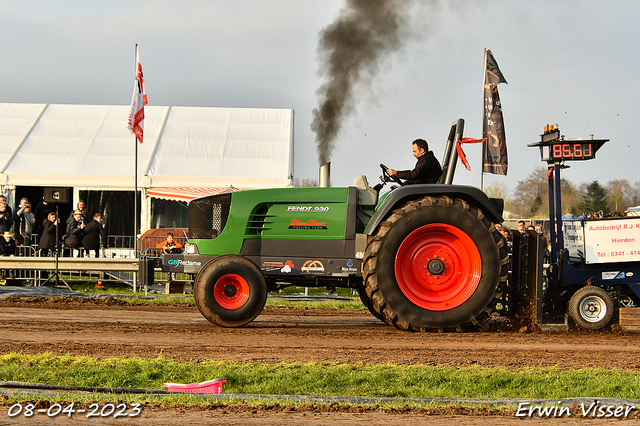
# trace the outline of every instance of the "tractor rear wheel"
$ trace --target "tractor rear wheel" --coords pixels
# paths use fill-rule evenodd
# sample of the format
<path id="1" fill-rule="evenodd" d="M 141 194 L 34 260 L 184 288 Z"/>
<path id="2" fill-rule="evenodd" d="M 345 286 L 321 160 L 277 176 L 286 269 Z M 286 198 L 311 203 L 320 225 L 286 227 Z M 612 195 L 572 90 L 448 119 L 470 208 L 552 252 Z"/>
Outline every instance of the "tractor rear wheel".
<path id="1" fill-rule="evenodd" d="M 263 274 L 252 262 L 240 256 L 229 255 L 216 258 L 206 264 L 197 275 L 194 284 L 194 294 L 196 305 L 204 317 L 212 323 L 225 327 L 239 327 L 245 325 L 255 319 L 263 309 L 267 298 L 267 286 Z"/>
<path id="2" fill-rule="evenodd" d="M 613 301 L 607 292 L 602 288 L 589 285 L 581 288 L 571 297 L 568 306 L 568 311 L 575 323 L 584 328 L 594 330 L 603 328 L 612 320 L 614 312 L 614 305 Z"/>
<path id="3" fill-rule="evenodd" d="M 367 307 L 370 313 L 375 317 L 383 322 L 385 322 L 384 318 L 377 312 L 375 310 L 371 301 L 369 297 L 366 293 L 364 286 L 362 286 L 358 288 L 358 292 L 361 300 L 363 304 Z"/>
<path id="4" fill-rule="evenodd" d="M 460 329 L 471 324 L 475 325 L 490 313 L 501 295 L 507 276 L 507 252 L 503 237 L 481 211 L 462 200 L 443 196 L 425 198 L 409 202 L 392 213 L 369 239 L 364 258 L 365 289 L 375 311 L 389 324 L 401 329 L 414 331 Z"/>

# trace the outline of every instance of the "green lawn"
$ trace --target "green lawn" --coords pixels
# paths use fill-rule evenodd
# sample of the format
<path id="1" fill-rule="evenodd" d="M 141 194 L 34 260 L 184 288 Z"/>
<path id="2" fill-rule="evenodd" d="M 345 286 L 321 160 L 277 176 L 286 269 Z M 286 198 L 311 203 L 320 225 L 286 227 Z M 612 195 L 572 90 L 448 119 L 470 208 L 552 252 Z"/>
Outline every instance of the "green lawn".
<path id="1" fill-rule="evenodd" d="M 147 359 L 133 358 L 125 359 L 115 358 L 102 360 L 85 357 L 57 356 L 50 354 L 33 355 L 9 354 L 0 357 L 0 380 L 29 382 L 68 386 L 156 389 L 162 391 L 164 382 L 181 383 L 200 382 L 220 378 L 228 379 L 222 390 L 228 394 L 254 394 L 431 398 L 505 398 L 550 399 L 588 397 L 640 399 L 640 374 L 628 371 L 597 369 L 559 370 L 554 368 L 527 368 L 516 372 L 502 368 L 474 367 L 450 368 L 416 365 L 409 366 L 388 364 L 376 365 L 326 363 L 239 363 L 213 360 L 196 363 L 179 362 L 165 358 Z"/>

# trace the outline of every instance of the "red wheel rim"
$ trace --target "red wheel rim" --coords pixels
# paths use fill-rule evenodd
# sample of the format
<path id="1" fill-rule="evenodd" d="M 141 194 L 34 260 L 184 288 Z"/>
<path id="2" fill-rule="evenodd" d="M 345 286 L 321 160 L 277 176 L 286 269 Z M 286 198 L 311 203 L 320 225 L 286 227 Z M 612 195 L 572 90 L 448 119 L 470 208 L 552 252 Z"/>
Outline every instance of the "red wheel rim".
<path id="1" fill-rule="evenodd" d="M 215 284 L 214 289 L 214 296 L 217 303 L 222 307 L 226 309 L 239 309 L 246 303 L 249 297 L 250 293 L 249 285 L 245 279 L 239 275 L 235 274 L 226 274 L 219 279 Z"/>
<path id="2" fill-rule="evenodd" d="M 481 276 L 482 264 L 480 254 L 476 246 L 469 236 L 456 227 L 446 224 L 431 224 L 420 227 L 408 235 L 399 247 L 395 261 L 395 275 L 399 286 L 404 295 L 417 306 L 434 311 L 441 311 L 455 308 L 468 300 L 477 287 Z"/>

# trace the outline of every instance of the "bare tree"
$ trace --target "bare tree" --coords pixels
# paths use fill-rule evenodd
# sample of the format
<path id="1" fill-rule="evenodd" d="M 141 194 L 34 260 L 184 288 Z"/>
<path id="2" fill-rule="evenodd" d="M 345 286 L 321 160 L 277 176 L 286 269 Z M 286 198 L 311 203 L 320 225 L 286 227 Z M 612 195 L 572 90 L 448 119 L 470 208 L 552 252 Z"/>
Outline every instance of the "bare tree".
<path id="1" fill-rule="evenodd" d="M 547 218 L 549 215 L 549 198 L 547 169 L 543 167 L 539 167 L 534 170 L 526 179 L 518 182 L 512 201 L 512 212 L 516 217 L 537 218 Z M 565 179 L 561 179 L 561 201 L 562 213 L 578 214 L 578 205 L 581 199 L 575 185 Z"/>
<path id="2" fill-rule="evenodd" d="M 318 181 L 317 179 L 305 178 L 295 178 L 294 181 L 294 187 L 318 187 Z"/>
<path id="3" fill-rule="evenodd" d="M 615 211 L 623 211 L 630 207 L 637 205 L 639 200 L 638 193 L 638 183 L 633 187 L 626 178 L 620 180 L 613 180 L 608 182 L 604 187 L 608 195 L 607 198 L 608 205 Z"/>
<path id="4" fill-rule="evenodd" d="M 511 199 L 508 195 L 508 191 L 505 185 L 501 183 L 496 182 L 489 186 L 484 188 L 484 192 L 491 198 L 499 198 L 504 200 L 504 211 L 511 211 L 512 206 L 511 205 Z"/>
<path id="5" fill-rule="evenodd" d="M 548 195 L 547 172 L 545 168 L 539 167 L 534 170 L 525 180 L 519 181 L 514 194 L 511 205 L 512 207 L 511 211 L 517 217 L 546 217 L 544 206 L 548 206 Z M 535 213 L 540 212 L 540 214 Z"/>

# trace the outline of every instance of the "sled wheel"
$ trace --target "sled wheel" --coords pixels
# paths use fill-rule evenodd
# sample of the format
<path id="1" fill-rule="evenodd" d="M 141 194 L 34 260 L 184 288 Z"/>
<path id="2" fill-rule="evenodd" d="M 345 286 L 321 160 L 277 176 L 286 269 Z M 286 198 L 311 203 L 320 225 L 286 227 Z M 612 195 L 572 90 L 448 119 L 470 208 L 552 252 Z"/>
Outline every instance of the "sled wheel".
<path id="1" fill-rule="evenodd" d="M 194 282 L 194 297 L 199 310 L 206 319 L 215 324 L 226 327 L 239 327 L 245 325 L 255 319 L 261 312 L 265 304 L 267 296 L 267 286 L 262 272 L 251 262 L 244 257 L 230 255 L 216 258 L 205 265 L 198 274 Z"/>
<path id="2" fill-rule="evenodd" d="M 569 301 L 568 310 L 570 315 L 576 324 L 584 328 L 594 330 L 603 328 L 612 320 L 614 312 L 614 306 L 613 301 L 607 292 L 603 288 L 592 286 L 585 286 L 576 291 Z"/>
<path id="3" fill-rule="evenodd" d="M 476 325 L 491 313 L 500 297 L 507 278 L 507 253 L 504 239 L 480 210 L 462 200 L 442 197 L 427 197 L 407 203 L 389 216 L 369 239 L 364 258 L 365 289 L 374 309 L 388 323 L 400 329 L 417 331 L 454 329 L 459 330 L 470 325 Z"/>

